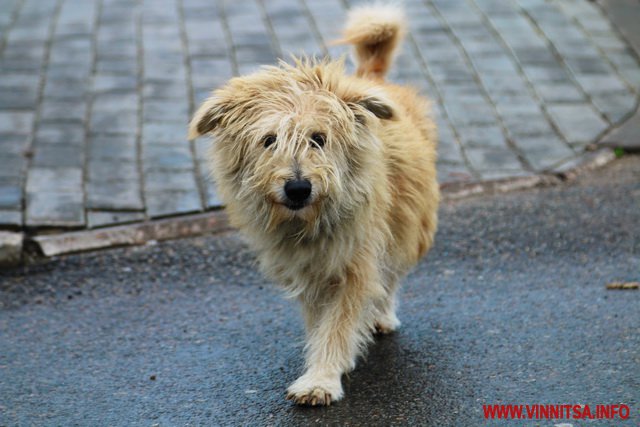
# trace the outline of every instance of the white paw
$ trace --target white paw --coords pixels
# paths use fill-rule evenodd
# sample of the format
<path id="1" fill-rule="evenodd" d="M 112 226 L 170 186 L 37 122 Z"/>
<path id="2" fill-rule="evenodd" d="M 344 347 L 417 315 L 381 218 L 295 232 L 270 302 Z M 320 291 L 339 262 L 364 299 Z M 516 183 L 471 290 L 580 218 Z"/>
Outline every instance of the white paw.
<path id="1" fill-rule="evenodd" d="M 375 330 L 377 334 L 387 334 L 391 333 L 397 329 L 401 324 L 400 320 L 396 316 L 395 314 L 386 314 L 381 316 L 376 320 L 374 324 Z"/>
<path id="2" fill-rule="evenodd" d="M 320 374 L 307 372 L 293 383 L 287 390 L 287 400 L 291 400 L 295 403 L 299 405 L 319 406 L 328 405 L 339 400 L 343 397 L 343 392 L 340 379 L 340 375 L 334 375 Z"/>

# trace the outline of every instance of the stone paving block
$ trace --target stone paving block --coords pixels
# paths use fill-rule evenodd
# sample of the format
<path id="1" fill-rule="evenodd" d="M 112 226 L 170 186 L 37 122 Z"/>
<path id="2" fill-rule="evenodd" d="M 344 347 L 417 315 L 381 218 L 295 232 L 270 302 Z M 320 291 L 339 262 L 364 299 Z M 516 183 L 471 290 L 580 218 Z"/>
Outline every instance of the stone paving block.
<path id="1" fill-rule="evenodd" d="M 25 154 L 25 149 L 26 151 L 29 146 L 30 135 L 18 135 L 0 134 L 0 157 L 4 157 L 10 155 L 16 155 L 21 156 Z M 2 173 L 0 170 L 0 176 Z"/>
<path id="2" fill-rule="evenodd" d="M 0 226 L 6 226 L 13 227 L 22 225 L 22 210 L 0 209 Z"/>
<path id="3" fill-rule="evenodd" d="M 88 228 L 94 228 L 113 225 L 143 221 L 145 218 L 144 213 L 140 212 L 120 211 L 116 212 L 110 211 L 89 211 L 87 214 Z"/>
<path id="4" fill-rule="evenodd" d="M 455 126 L 477 125 L 486 124 L 494 124 L 497 120 L 495 113 L 491 105 L 485 102 L 484 103 L 472 104 L 463 104 L 445 103 L 445 108 L 450 119 Z"/>
<path id="5" fill-rule="evenodd" d="M 48 192 L 44 193 L 37 193 L 27 194 L 26 213 L 26 226 L 41 226 L 81 227 L 85 225 L 84 213 L 83 196 L 82 192 L 75 193 L 63 192 L 65 193 Z"/>
<path id="6" fill-rule="evenodd" d="M 153 218 L 181 213 L 194 212 L 202 210 L 201 200 L 196 190 L 187 192 L 181 191 L 171 191 L 149 192 L 145 192 L 145 197 L 147 205 L 147 214 Z"/>
<path id="7" fill-rule="evenodd" d="M 186 81 L 164 80 L 147 80 L 144 81 L 143 90 L 143 94 L 146 99 L 188 99 L 188 93 Z"/>
<path id="8" fill-rule="evenodd" d="M 83 125 L 79 123 L 66 123 L 56 122 L 54 123 L 41 123 L 38 127 L 35 137 L 34 145 L 38 146 L 40 144 L 68 144 L 80 146 L 84 146 L 85 136 L 85 130 Z"/>
<path id="9" fill-rule="evenodd" d="M 187 142 L 187 123 L 171 121 L 169 122 L 147 122 L 143 123 L 143 145 L 166 144 L 174 144 L 177 146 L 188 146 Z"/>
<path id="10" fill-rule="evenodd" d="M 103 93 L 94 95 L 94 101 L 92 106 L 92 110 L 94 114 L 99 111 L 103 112 L 111 112 L 115 113 L 122 110 L 129 111 L 136 110 L 138 107 L 138 95 L 133 93 Z"/>
<path id="11" fill-rule="evenodd" d="M 94 76 L 93 83 L 93 90 L 95 93 L 116 92 L 132 93 L 136 91 L 138 82 L 137 81 L 137 76 L 123 75 L 98 74 Z"/>
<path id="12" fill-rule="evenodd" d="M 4 184 L 0 182 L 0 210 L 15 209 L 20 209 L 22 206 L 22 187 L 20 183 L 10 184 Z"/>
<path id="13" fill-rule="evenodd" d="M 495 123 L 484 125 L 477 125 L 458 127 L 457 130 L 461 144 L 465 147 L 478 147 L 482 146 L 500 148 L 507 148 L 506 139 L 501 128 Z"/>
<path id="14" fill-rule="evenodd" d="M 147 145 L 143 151 L 143 159 L 145 172 L 165 170 L 172 170 L 193 171 L 194 165 L 192 155 L 187 143 L 185 142 L 184 146 L 176 145 Z"/>
<path id="15" fill-rule="evenodd" d="M 509 133 L 516 141 L 525 136 L 555 135 L 555 132 L 550 124 L 542 114 L 531 114 L 533 115 L 513 116 L 504 116 L 503 121 Z"/>
<path id="16" fill-rule="evenodd" d="M 572 144 L 587 144 L 593 142 L 596 136 L 605 130 L 608 126 L 604 119 L 601 118 L 589 104 L 557 104 L 555 105 L 549 105 L 547 109 L 553 121 L 568 141 Z"/>
<path id="17" fill-rule="evenodd" d="M 0 87 L 0 110 L 35 110 L 38 97 L 38 92 L 36 88 L 24 87 Z"/>
<path id="18" fill-rule="evenodd" d="M 138 64 L 135 58 L 110 58 L 100 57 L 96 64 L 96 72 L 105 75 L 112 75 L 135 76 L 138 70 Z"/>
<path id="19" fill-rule="evenodd" d="M 89 128 L 92 133 L 101 134 L 128 134 L 135 135 L 138 130 L 138 112 L 135 110 L 122 110 L 116 111 L 94 110 L 91 116 Z"/>
<path id="20" fill-rule="evenodd" d="M 87 110 L 87 103 L 83 102 L 63 100 L 45 99 L 41 105 L 40 120 L 44 122 L 63 122 L 67 121 L 84 122 L 86 118 Z"/>
<path id="21" fill-rule="evenodd" d="M 17 178 L 21 177 L 25 169 L 27 164 L 25 155 L 21 153 L 2 153 L 2 156 L 0 156 L 0 177 L 10 177 Z"/>
<path id="22" fill-rule="evenodd" d="M 61 78 L 63 79 L 53 78 L 48 76 L 46 80 L 43 95 L 46 98 L 60 99 L 77 100 L 87 99 L 89 90 L 89 81 L 87 78 L 73 79 Z"/>
<path id="23" fill-rule="evenodd" d="M 135 162 L 137 157 L 136 138 L 135 134 L 121 135 L 102 134 L 98 135 L 92 135 L 90 139 L 89 150 L 88 155 L 90 159 L 95 160 L 107 159 L 120 160 Z"/>
<path id="24" fill-rule="evenodd" d="M 488 171 L 499 169 L 514 170 L 516 171 L 523 170 L 522 166 L 514 152 L 509 147 L 490 147 L 485 146 L 481 147 L 465 147 L 465 153 L 472 167 L 479 172 Z"/>
<path id="25" fill-rule="evenodd" d="M 27 193 L 39 193 L 58 192 L 56 193 L 67 192 L 74 193 L 79 191 L 82 192 L 83 184 L 83 169 L 80 167 L 54 168 L 36 167 L 31 167 L 28 172 L 27 178 L 26 189 Z"/>
<path id="26" fill-rule="evenodd" d="M 144 180 L 145 184 L 145 190 L 153 192 L 162 190 L 171 191 L 177 190 L 182 191 L 190 191 L 197 190 L 198 186 L 194 172 L 195 171 L 165 171 L 152 171 L 146 172 Z"/>
<path id="27" fill-rule="evenodd" d="M 543 136 L 519 137 L 516 143 L 520 151 L 535 171 L 539 171 L 550 170 L 557 164 L 568 158 L 575 156 L 574 151 L 567 146 L 559 137 L 552 135 Z"/>
<path id="28" fill-rule="evenodd" d="M 0 134 L 14 134 L 23 135 L 31 133 L 33 127 L 34 113 L 27 111 L 0 111 Z"/>
<path id="29" fill-rule="evenodd" d="M 0 231 L 0 266 L 9 266 L 16 265 L 22 260 L 22 253 L 24 236 L 23 233 L 3 231 Z M 0 212 L 0 220 L 2 219 L 2 215 Z"/>
<path id="30" fill-rule="evenodd" d="M 603 94 L 596 94 L 592 96 L 592 102 L 599 111 L 604 114 L 610 122 L 615 123 L 619 122 L 628 115 L 633 112 L 638 100 L 631 93 L 621 92 L 623 93 Z"/>
<path id="31" fill-rule="evenodd" d="M 79 150 L 77 145 L 55 144 L 39 144 L 34 150 L 33 158 L 31 163 L 33 167 L 60 168 L 77 168 L 81 169 L 83 167 L 85 158 L 83 150 Z"/>
<path id="32" fill-rule="evenodd" d="M 614 75 L 581 75 L 579 74 L 575 76 L 576 79 L 587 93 L 594 94 L 610 94 L 623 92 L 627 92 L 628 89 L 622 80 Z"/>
<path id="33" fill-rule="evenodd" d="M 524 73 L 529 80 L 535 84 L 541 82 L 554 82 L 571 83 L 571 78 L 567 70 L 556 64 L 544 64 L 540 65 L 530 65 L 523 67 Z"/>
<path id="34" fill-rule="evenodd" d="M 470 182 L 475 180 L 475 173 L 470 170 L 463 164 L 439 164 L 437 168 L 437 173 L 438 181 L 441 185 L 454 182 Z"/>
<path id="35" fill-rule="evenodd" d="M 69 64 L 66 63 L 62 64 L 49 64 L 46 71 L 47 79 L 56 80 L 85 81 L 82 85 L 86 85 L 86 78 L 90 75 L 92 67 L 92 63 L 80 64 Z"/>
<path id="36" fill-rule="evenodd" d="M 137 180 L 140 176 L 138 165 L 135 161 L 126 161 L 122 159 L 103 159 L 90 159 L 87 166 L 87 177 L 89 181 L 96 182 L 102 182 L 122 180 Z"/>
<path id="37" fill-rule="evenodd" d="M 137 180 L 129 181 L 120 180 L 116 181 L 101 182 L 91 181 L 87 182 L 87 199 L 86 204 L 87 208 L 97 210 L 144 210 L 144 205 L 141 196 L 140 182 Z"/>
<path id="38" fill-rule="evenodd" d="M 543 82 L 535 84 L 535 89 L 538 94 L 544 101 L 549 103 L 564 102 L 580 102 L 585 100 L 585 95 L 574 85 L 566 83 L 558 83 L 552 82 L 544 83 Z"/>
<path id="39" fill-rule="evenodd" d="M 99 60 L 109 60 L 113 59 L 128 60 L 132 61 L 137 60 L 138 52 L 138 46 L 136 45 L 135 38 L 122 40 L 102 40 L 98 37 L 97 46 L 97 56 Z"/>
<path id="40" fill-rule="evenodd" d="M 173 100 L 157 99 L 149 99 L 144 102 L 143 113 L 143 122 L 162 122 L 169 121 L 182 123 L 185 127 L 189 120 L 189 108 L 186 102 L 177 102 Z"/>

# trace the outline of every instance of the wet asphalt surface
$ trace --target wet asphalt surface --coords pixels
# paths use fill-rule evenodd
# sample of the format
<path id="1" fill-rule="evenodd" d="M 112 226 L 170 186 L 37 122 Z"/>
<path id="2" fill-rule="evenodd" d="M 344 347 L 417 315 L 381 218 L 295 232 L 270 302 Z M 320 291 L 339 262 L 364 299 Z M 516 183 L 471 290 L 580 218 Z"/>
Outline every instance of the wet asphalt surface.
<path id="1" fill-rule="evenodd" d="M 286 299 L 254 269 L 254 259 L 236 233 L 67 257 L 0 273 L 0 425 L 143 425 L 433 425 L 437 426 L 520 425 L 639 425 L 640 419 L 640 291 L 606 291 L 609 281 L 640 281 L 640 157 L 631 157 L 572 183 L 551 188 L 445 203 L 441 210 L 441 225 L 433 251 L 404 282 L 399 315 L 404 324 L 396 334 L 378 340 L 356 370 L 343 380 L 347 398 L 329 408 L 299 408 L 284 400 L 286 386 L 301 373 L 303 329 L 297 306 Z M 628 421 L 597 421 L 558 420 L 486 422 L 482 414 L 483 403 L 630 404 L 633 414 Z"/>

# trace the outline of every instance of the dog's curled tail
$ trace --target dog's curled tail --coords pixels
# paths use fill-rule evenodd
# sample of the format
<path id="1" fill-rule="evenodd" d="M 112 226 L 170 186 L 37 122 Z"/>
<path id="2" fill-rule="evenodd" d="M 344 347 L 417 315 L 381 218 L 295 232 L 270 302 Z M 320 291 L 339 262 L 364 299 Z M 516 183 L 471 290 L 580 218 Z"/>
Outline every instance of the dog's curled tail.
<path id="1" fill-rule="evenodd" d="M 406 21 L 404 12 L 399 6 L 387 5 L 367 5 L 354 8 L 349 12 L 342 39 L 336 40 L 334 44 L 353 44 L 357 66 L 357 75 L 362 77 L 383 78 L 389 69 L 394 58 L 395 53 L 406 32 Z"/>

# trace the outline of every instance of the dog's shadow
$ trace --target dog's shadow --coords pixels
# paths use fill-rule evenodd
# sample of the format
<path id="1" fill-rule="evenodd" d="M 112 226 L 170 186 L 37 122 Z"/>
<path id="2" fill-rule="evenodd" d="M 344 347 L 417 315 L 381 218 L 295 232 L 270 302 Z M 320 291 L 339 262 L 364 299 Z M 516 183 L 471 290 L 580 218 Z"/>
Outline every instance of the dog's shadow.
<path id="1" fill-rule="evenodd" d="M 377 336 L 374 344 L 370 346 L 367 356 L 359 361 L 356 370 L 343 377 L 345 396 L 342 400 L 328 407 L 300 407 L 293 405 L 287 411 L 288 422 L 297 425 L 427 425 L 440 414 L 453 412 L 456 405 L 451 399 L 451 385 L 444 380 L 450 376 L 445 349 L 439 347 L 437 341 L 419 335 L 407 336 L 401 331 L 390 335 Z"/>

